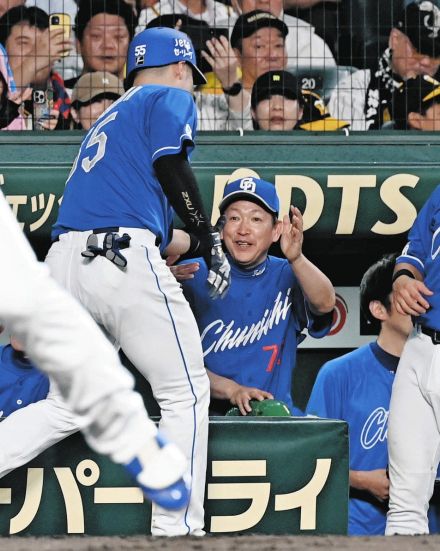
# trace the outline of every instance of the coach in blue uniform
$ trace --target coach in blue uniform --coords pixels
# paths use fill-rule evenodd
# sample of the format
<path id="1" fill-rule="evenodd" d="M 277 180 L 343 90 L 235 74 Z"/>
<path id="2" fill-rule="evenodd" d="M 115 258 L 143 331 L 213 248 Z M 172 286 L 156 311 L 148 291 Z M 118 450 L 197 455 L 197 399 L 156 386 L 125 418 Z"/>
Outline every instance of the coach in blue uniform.
<path id="1" fill-rule="evenodd" d="M 380 330 L 377 340 L 339 358 L 327 362 L 318 373 L 306 410 L 307 414 L 348 421 L 350 436 L 350 492 L 348 533 L 352 535 L 365 535 L 384 534 L 385 529 L 389 481 L 386 474 L 388 464 L 387 435 L 389 405 L 393 381 L 403 347 L 411 328 L 411 318 L 398 313 L 391 303 L 391 283 L 395 256 L 387 256 L 371 266 L 365 274 L 360 285 L 360 300 L 362 313 L 371 325 Z"/>
<path id="2" fill-rule="evenodd" d="M 206 470 L 209 390 L 196 323 L 179 286 L 161 257 L 171 240 L 173 219 L 176 211 L 192 235 L 186 234 L 186 249 L 197 248 L 207 261 L 209 272 L 203 284 L 213 298 L 224 295 L 228 288 L 230 268 L 221 248 L 220 236 L 212 227 L 204 210 L 195 178 L 189 163 L 196 130 L 196 110 L 192 94 L 194 85 L 205 81 L 196 66 L 194 48 L 188 36 L 178 31 L 158 27 L 146 30 L 135 37 L 129 47 L 127 63 L 127 92 L 103 113 L 86 135 L 69 176 L 58 218 L 53 230 L 54 242 L 47 257 L 53 276 L 81 301 L 113 341 L 122 347 L 128 358 L 148 380 L 161 409 L 161 429 L 185 452 L 192 480 L 190 504 L 185 510 L 172 513 L 156 506 L 153 511 L 152 535 L 203 535 L 204 515 L 203 506 Z M 133 450 L 127 450 L 127 459 L 133 455 Z"/>
<path id="3" fill-rule="evenodd" d="M 209 269 L 202 259 L 194 278 L 183 282 L 184 292 L 195 315 L 201 336 L 205 364 L 210 380 L 212 398 L 220 401 L 212 402 L 211 408 L 220 413 L 231 407 L 231 403 L 238 406 L 243 414 L 250 411 L 249 400 L 274 397 L 287 403 L 293 413 L 302 414 L 293 407 L 291 395 L 292 374 L 295 366 L 297 344 L 303 340 L 302 330 L 307 327 L 311 335 L 317 337 L 324 336 L 330 328 L 335 297 L 334 290 L 328 278 L 302 254 L 303 233 L 301 212 L 296 208 L 291 208 L 292 224 L 287 214 L 282 222 L 278 221 L 279 201 L 273 184 L 256 178 L 248 177 L 230 183 L 226 186 L 219 208 L 225 219 L 222 235 L 231 265 L 232 282 L 228 295 L 224 300 L 212 302 L 202 284 Z M 268 248 L 279 239 L 285 260 L 268 255 Z"/>

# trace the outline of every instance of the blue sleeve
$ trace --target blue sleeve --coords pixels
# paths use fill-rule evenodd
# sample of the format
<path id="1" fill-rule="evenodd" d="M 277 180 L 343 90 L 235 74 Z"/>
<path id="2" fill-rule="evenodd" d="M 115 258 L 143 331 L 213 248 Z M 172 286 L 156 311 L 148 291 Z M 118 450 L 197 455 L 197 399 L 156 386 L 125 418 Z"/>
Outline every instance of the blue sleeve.
<path id="1" fill-rule="evenodd" d="M 438 186 L 431 195 L 420 211 L 409 233 L 408 237 L 409 241 L 403 250 L 401 255 L 397 258 L 396 263 L 409 263 L 419 270 L 424 277 L 425 274 L 425 259 L 430 256 L 432 252 L 437 251 L 440 247 L 440 236 L 433 233 L 438 229 L 440 198 L 440 186 Z"/>
<path id="2" fill-rule="evenodd" d="M 188 264 L 194 262 L 199 262 L 199 270 L 194 274 L 194 278 L 182 281 L 181 284 L 184 295 L 190 305 L 194 313 L 196 309 L 195 303 L 196 303 L 195 297 L 201 297 L 204 292 L 204 298 L 209 297 L 207 288 L 205 286 L 206 281 L 208 274 L 208 270 L 205 262 L 203 258 L 195 258 L 182 261 L 178 264 Z"/>
<path id="3" fill-rule="evenodd" d="M 194 137 L 196 129 L 196 109 L 194 101 L 191 95 L 183 90 L 171 88 L 157 95 L 155 101 L 150 110 L 148 122 L 147 132 L 151 146 L 152 156 L 152 162 L 165 155 L 178 154 L 182 149 L 183 145 L 186 141 L 188 156 L 194 147 Z"/>
<path id="4" fill-rule="evenodd" d="M 326 418 L 339 419 L 343 418 L 343 413 L 341 409 L 343 398 L 339 379 L 336 375 L 332 362 L 328 362 L 323 366 L 319 372 L 313 387 L 306 409 L 306 414 Z"/>
<path id="5" fill-rule="evenodd" d="M 293 307 L 297 315 L 297 330 L 299 334 L 306 327 L 310 335 L 315 338 L 321 338 L 328 334 L 331 328 L 333 319 L 333 311 L 327 314 L 319 315 L 312 313 L 298 283 L 297 283 L 293 289 Z"/>
<path id="6" fill-rule="evenodd" d="M 311 336 L 315 338 L 321 338 L 327 335 L 332 327 L 334 311 L 321 315 L 313 314 L 307 306 L 307 308 L 309 318 L 308 331 Z"/>

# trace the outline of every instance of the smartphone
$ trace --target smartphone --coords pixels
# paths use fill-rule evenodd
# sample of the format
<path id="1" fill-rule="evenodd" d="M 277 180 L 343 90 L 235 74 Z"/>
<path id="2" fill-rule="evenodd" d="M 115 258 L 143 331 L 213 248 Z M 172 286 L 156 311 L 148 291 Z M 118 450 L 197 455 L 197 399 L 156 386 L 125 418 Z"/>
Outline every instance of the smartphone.
<path id="1" fill-rule="evenodd" d="M 33 120 L 33 129 L 36 130 L 46 130 L 42 125 L 43 121 L 51 120 L 50 112 L 53 108 L 54 102 L 53 95 L 53 91 L 52 87 L 47 89 L 34 89 L 32 94 L 33 106 L 32 116 Z"/>
<path id="2" fill-rule="evenodd" d="M 54 13 L 49 16 L 49 29 L 51 30 L 61 28 L 63 29 L 64 35 L 65 40 L 70 40 L 72 26 L 71 25 L 71 19 L 69 14 L 61 13 Z M 68 56 L 70 52 L 70 48 L 62 53 L 62 57 Z"/>

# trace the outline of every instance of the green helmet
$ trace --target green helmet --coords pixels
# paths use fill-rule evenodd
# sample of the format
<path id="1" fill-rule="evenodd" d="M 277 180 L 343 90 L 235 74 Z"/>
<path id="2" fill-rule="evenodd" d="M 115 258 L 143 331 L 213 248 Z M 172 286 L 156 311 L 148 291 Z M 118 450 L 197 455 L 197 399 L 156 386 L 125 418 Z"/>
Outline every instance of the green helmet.
<path id="1" fill-rule="evenodd" d="M 254 400 L 250 400 L 250 404 L 252 411 L 248 413 L 248 416 L 280 417 L 290 417 L 291 415 L 290 411 L 287 405 L 283 402 L 279 400 L 271 399 L 266 399 L 262 401 Z M 225 414 L 228 416 L 242 416 L 238 407 L 233 407 Z"/>

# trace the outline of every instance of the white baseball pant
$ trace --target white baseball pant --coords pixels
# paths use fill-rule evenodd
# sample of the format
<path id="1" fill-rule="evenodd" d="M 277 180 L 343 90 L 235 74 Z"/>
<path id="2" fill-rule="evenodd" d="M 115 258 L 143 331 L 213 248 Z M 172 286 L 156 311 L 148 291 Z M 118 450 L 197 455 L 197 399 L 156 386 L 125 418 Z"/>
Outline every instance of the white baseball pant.
<path id="1" fill-rule="evenodd" d="M 52 384 L 47 398 L 17 410 L 4 419 L 0 424 L 0 478 L 17 468 L 27 463 L 44 451 L 73 433 L 78 431 L 80 419 L 76 419 L 69 408 L 63 401 L 58 391 L 54 391 Z"/>
<path id="2" fill-rule="evenodd" d="M 390 483 L 389 511 L 387 516 L 386 535 L 401 534 L 429 534 L 427 513 L 440 458 L 440 345 L 434 345 L 430 337 L 419 332 L 415 329 L 409 337 L 403 351 L 393 385 L 388 426 L 389 471 Z"/>
<path id="3" fill-rule="evenodd" d="M 76 414 L 88 442 L 96 451 L 110 455 L 115 462 L 124 463 L 132 459 L 157 431 L 154 424 L 147 416 L 141 396 L 133 390 L 134 381 L 129 372 L 123 368 L 113 347 L 103 336 L 96 324 L 79 303 L 58 286 L 49 276 L 47 266 L 39 263 L 14 218 L 2 194 L 0 192 L 0 253 L 2 258 L 0 273 L 0 322 L 22 342 L 31 360 L 50 376 L 57 386 L 67 404 Z"/>
<path id="4" fill-rule="evenodd" d="M 122 269 L 100 255 L 91 260 L 80 257 L 91 232 L 71 232 L 61 235 L 59 241 L 53 244 L 46 259 L 54 278 L 65 287 L 86 307 L 114 344 L 120 345 L 130 360 L 149 382 L 161 410 L 160 428 L 186 455 L 191 469 L 192 485 L 190 505 L 185 511 L 171 512 L 153 506 L 152 535 L 176 536 L 188 534 L 203 535 L 204 511 L 203 507 L 206 473 L 208 428 L 209 382 L 203 362 L 203 356 L 197 324 L 179 285 L 162 259 L 153 234 L 146 229 L 120 228 L 119 234 L 128 233 L 131 237 L 130 247 L 121 251 L 128 261 L 126 269 Z M 99 393 L 98 379 L 90 391 Z M 104 234 L 98 234 L 98 246 L 102 246 Z"/>

